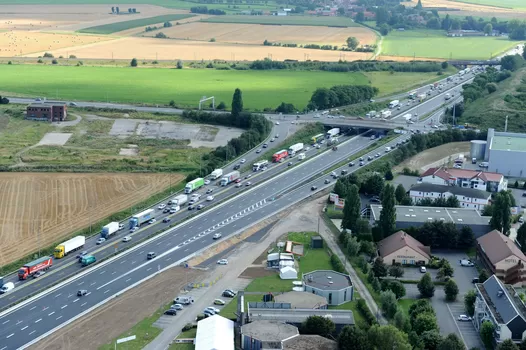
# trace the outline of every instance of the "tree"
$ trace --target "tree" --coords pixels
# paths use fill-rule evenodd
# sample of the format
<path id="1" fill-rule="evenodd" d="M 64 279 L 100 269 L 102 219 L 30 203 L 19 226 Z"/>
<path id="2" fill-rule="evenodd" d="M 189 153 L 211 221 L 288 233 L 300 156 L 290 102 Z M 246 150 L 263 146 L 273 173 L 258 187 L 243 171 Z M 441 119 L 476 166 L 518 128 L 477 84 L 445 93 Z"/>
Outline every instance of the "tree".
<path id="1" fill-rule="evenodd" d="M 120 12 L 120 11 L 119 7 L 117 7 L 116 6 L 115 11 L 118 15 Z"/>
<path id="2" fill-rule="evenodd" d="M 282 102 L 276 109 L 275 111 L 281 113 L 285 114 L 289 114 L 294 113 L 295 110 L 296 112 L 296 109 L 293 104 L 289 103 Z"/>
<path id="3" fill-rule="evenodd" d="M 135 58 L 133 58 L 130 63 L 130 66 L 133 67 L 137 67 L 138 63 L 137 64 L 137 59 Z"/>
<path id="4" fill-rule="evenodd" d="M 526 224 L 525 226 L 524 224 L 520 226 L 517 231 L 517 235 L 516 239 L 519 244 L 520 244 L 521 248 L 521 249 L 524 253 L 526 250 Z"/>
<path id="5" fill-rule="evenodd" d="M 476 292 L 473 290 L 469 290 L 464 296 L 464 302 L 465 308 L 469 316 L 473 316 L 474 314 L 474 306 L 476 299 Z"/>
<path id="6" fill-rule="evenodd" d="M 372 269 L 376 277 L 380 277 L 379 278 L 387 276 L 387 268 L 384 262 L 382 256 L 381 258 L 380 256 L 375 259 Z"/>
<path id="7" fill-rule="evenodd" d="M 359 43 L 358 39 L 355 37 L 348 37 L 346 41 L 347 43 L 348 48 L 354 51 L 354 50 L 358 47 Z"/>
<path id="8" fill-rule="evenodd" d="M 493 83 L 488 83 L 487 85 L 486 83 L 486 88 L 489 94 L 490 94 L 496 91 L 497 89 L 497 84 Z"/>
<path id="9" fill-rule="evenodd" d="M 351 257 L 356 256 L 359 252 L 360 248 L 360 244 L 357 240 L 356 237 L 351 237 L 347 242 L 347 249 L 348 253 Z"/>
<path id="10" fill-rule="evenodd" d="M 376 250 L 376 246 L 373 242 L 369 241 L 361 241 L 360 244 L 360 252 L 361 252 L 371 257 L 375 255 Z"/>
<path id="11" fill-rule="evenodd" d="M 526 350 L 526 339 L 525 339 L 520 343 L 520 347 L 519 345 L 520 350 Z M 525 51 L 526 53 L 526 50 Z"/>
<path id="12" fill-rule="evenodd" d="M 111 12 L 114 13 L 115 13 L 115 8 L 113 7 L 111 7 Z"/>
<path id="13" fill-rule="evenodd" d="M 426 273 L 421 279 L 418 283 L 417 286 L 420 293 L 423 298 L 430 298 L 434 296 L 435 287 L 432 281 L 430 273 Z"/>
<path id="14" fill-rule="evenodd" d="M 384 189 L 385 182 L 382 176 L 378 174 L 375 173 L 368 177 L 364 183 L 361 187 L 361 190 L 371 195 L 380 195 L 381 193 Z"/>
<path id="15" fill-rule="evenodd" d="M 177 69 L 183 69 L 183 62 L 180 60 L 178 60 L 176 66 Z"/>
<path id="16" fill-rule="evenodd" d="M 407 193 L 403 185 L 401 184 L 399 184 L 396 188 L 395 192 L 395 196 L 397 203 L 401 203 L 405 197 L 406 197 Z"/>
<path id="17" fill-rule="evenodd" d="M 449 333 L 447 337 L 443 338 L 439 345 L 438 344 L 437 350 L 465 350 L 465 346 L 464 344 L 458 337 L 455 333 Z"/>
<path id="18" fill-rule="evenodd" d="M 380 27 L 379 26 L 380 30 L 381 35 L 386 36 L 388 35 L 390 29 L 388 25 L 384 23 L 384 25 L 383 23 Z"/>
<path id="19" fill-rule="evenodd" d="M 380 307 L 386 316 L 387 318 L 391 319 L 395 314 L 397 310 L 398 305 L 397 304 L 397 299 L 394 293 L 390 290 L 385 290 L 387 291 L 382 291 L 380 294 Z"/>
<path id="20" fill-rule="evenodd" d="M 239 118 L 240 115 L 243 110 L 243 103 L 241 90 L 238 88 L 236 88 L 233 96 L 232 103 L 232 115 L 235 119 Z"/>
<path id="21" fill-rule="evenodd" d="M 415 7 L 416 10 L 422 10 L 423 8 L 421 1 L 422 0 L 418 0 L 418 2 L 416 6 Z"/>
<path id="22" fill-rule="evenodd" d="M 365 15 L 363 11 L 361 11 L 357 13 L 355 19 L 356 22 L 364 22 L 365 20 Z"/>
<path id="23" fill-rule="evenodd" d="M 388 282 L 387 289 L 391 291 L 395 294 L 396 298 L 399 299 L 405 296 L 406 294 L 406 290 L 403 284 L 399 281 L 391 280 L 392 281 L 386 280 Z"/>
<path id="24" fill-rule="evenodd" d="M 484 27 L 483 30 L 486 35 L 491 35 L 493 30 L 493 27 L 491 23 L 487 23 Z"/>
<path id="25" fill-rule="evenodd" d="M 349 234 L 345 231 L 342 231 L 339 236 L 339 241 L 341 245 L 346 246 L 349 238 Z"/>
<path id="26" fill-rule="evenodd" d="M 388 182 L 389 181 L 393 180 L 394 177 L 392 172 L 391 169 L 388 169 L 385 174 L 385 178 Z"/>
<path id="27" fill-rule="evenodd" d="M 378 278 L 375 277 L 373 280 L 373 282 L 371 284 L 373 288 L 374 291 L 379 292 L 381 291 L 381 284 Z"/>
<path id="28" fill-rule="evenodd" d="M 459 20 L 457 19 L 453 19 L 451 22 L 451 29 L 454 30 L 460 30 L 461 28 L 461 24 Z"/>
<path id="29" fill-rule="evenodd" d="M 309 316 L 303 323 L 301 329 L 302 329 L 302 333 L 307 334 L 316 334 L 325 337 L 331 336 L 335 331 L 335 325 L 333 321 L 325 317 L 319 316 Z"/>
<path id="30" fill-rule="evenodd" d="M 484 321 L 480 327 L 480 334 L 482 341 L 487 349 L 491 349 L 493 348 L 493 344 L 494 336 L 493 338 L 494 330 L 494 325 L 489 321 Z"/>
<path id="31" fill-rule="evenodd" d="M 488 272 L 484 269 L 482 269 L 479 274 L 479 283 L 484 283 L 489 277 Z"/>
<path id="32" fill-rule="evenodd" d="M 437 274 L 437 279 L 445 279 L 449 278 L 453 276 L 454 270 L 451 266 L 447 260 L 446 260 L 440 268 Z"/>
<path id="33" fill-rule="evenodd" d="M 475 240 L 475 239 L 473 231 L 470 226 L 463 226 L 459 233 L 457 241 L 457 248 L 462 249 L 467 249 L 474 246 Z"/>
<path id="34" fill-rule="evenodd" d="M 393 319 L 393 324 L 400 330 L 406 333 L 410 331 L 411 327 L 408 316 L 407 317 L 406 313 L 400 308 L 399 307 Z"/>
<path id="35" fill-rule="evenodd" d="M 374 325 L 369 329 L 368 333 L 368 337 L 370 344 L 370 349 L 381 350 L 411 350 L 411 346 L 409 343 L 407 334 L 406 334 L 399 330 L 395 327 L 391 325 L 382 326 Z"/>
<path id="36" fill-rule="evenodd" d="M 216 107 L 216 109 L 220 110 L 224 110 L 226 107 L 225 103 L 222 100 Z"/>
<path id="37" fill-rule="evenodd" d="M 498 345 L 496 349 L 499 350 L 519 350 L 519 347 L 510 339 L 506 339 Z"/>
<path id="38" fill-rule="evenodd" d="M 380 214 L 379 222 L 379 226 L 384 237 L 386 237 L 393 233 L 396 227 L 396 215 L 395 204 L 396 206 L 394 188 L 391 184 L 386 184 L 383 191 L 381 196 L 382 208 Z"/>
<path id="39" fill-rule="evenodd" d="M 495 199 L 492 204 L 493 209 L 493 213 L 492 217 L 490 221 L 490 226 L 494 229 L 498 230 L 507 236 L 511 227 L 511 215 L 510 208 L 512 203 L 510 198 L 511 194 L 507 191 L 501 191 L 495 195 Z"/>
<path id="40" fill-rule="evenodd" d="M 451 27 L 451 20 L 449 15 L 448 13 L 442 22 L 442 29 L 446 30 L 444 31 L 449 31 L 449 30 Z"/>
<path id="41" fill-rule="evenodd" d="M 524 61 L 522 57 L 518 55 L 508 55 L 501 58 L 501 69 L 504 70 L 514 71 L 521 67 Z"/>
<path id="42" fill-rule="evenodd" d="M 446 300 L 449 301 L 455 301 L 459 292 L 459 291 L 458 287 L 456 283 L 453 279 L 449 279 L 446 283 L 444 289 L 446 296 Z"/>
<path id="43" fill-rule="evenodd" d="M 350 326 L 346 325 L 341 331 L 338 337 L 338 350 L 369 350 L 370 348 L 369 341 L 366 332 L 360 328 L 356 326 Z"/>
<path id="44" fill-rule="evenodd" d="M 413 325 L 413 330 L 419 335 L 427 331 L 434 331 L 438 330 L 438 326 L 436 317 L 434 314 L 428 313 L 423 313 L 418 315 L 417 314 L 415 321 Z"/>
<path id="45" fill-rule="evenodd" d="M 398 278 L 402 277 L 404 274 L 404 269 L 400 266 L 392 265 L 394 266 L 390 266 L 388 272 L 390 276 L 395 277 L 395 279 Z"/>
<path id="46" fill-rule="evenodd" d="M 437 330 L 429 330 L 431 331 L 426 331 L 421 334 L 420 337 L 423 343 L 424 349 L 429 350 L 437 350 L 438 347 L 442 341 L 442 338 L 440 334 Z"/>
<path id="47" fill-rule="evenodd" d="M 343 210 L 343 216 L 342 220 L 341 227 L 349 229 L 354 233 L 358 231 L 356 231 L 357 226 L 357 222 L 361 217 L 360 208 L 361 210 L 361 203 L 358 191 L 358 187 L 355 185 L 351 185 L 348 196 L 346 198 Z"/>

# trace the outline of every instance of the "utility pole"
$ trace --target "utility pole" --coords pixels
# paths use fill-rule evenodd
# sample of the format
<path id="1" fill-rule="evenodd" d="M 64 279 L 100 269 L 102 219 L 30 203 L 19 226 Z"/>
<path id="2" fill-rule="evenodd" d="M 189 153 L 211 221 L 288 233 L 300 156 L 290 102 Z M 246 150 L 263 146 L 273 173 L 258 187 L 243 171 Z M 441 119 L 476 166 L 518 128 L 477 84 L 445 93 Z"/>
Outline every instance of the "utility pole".
<path id="1" fill-rule="evenodd" d="M 508 122 L 508 116 L 506 116 L 505 121 L 505 125 L 504 132 L 507 132 Z"/>

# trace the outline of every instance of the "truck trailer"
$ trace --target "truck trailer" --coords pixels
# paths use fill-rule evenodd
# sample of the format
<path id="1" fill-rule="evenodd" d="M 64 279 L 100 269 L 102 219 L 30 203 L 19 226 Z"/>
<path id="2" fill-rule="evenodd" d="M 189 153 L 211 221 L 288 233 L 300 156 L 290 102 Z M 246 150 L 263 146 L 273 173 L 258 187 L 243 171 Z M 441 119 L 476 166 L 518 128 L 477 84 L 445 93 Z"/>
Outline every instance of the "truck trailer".
<path id="1" fill-rule="evenodd" d="M 42 257 L 22 266 L 18 271 L 19 280 L 24 280 L 33 275 L 37 272 L 42 270 L 46 270 L 51 267 L 53 262 L 53 258 L 49 256 L 45 257 Z"/>
<path id="2" fill-rule="evenodd" d="M 293 156 L 298 152 L 304 149 L 304 144 L 302 143 L 297 143 L 289 147 L 288 152 L 289 155 L 292 156 Z"/>
<path id="3" fill-rule="evenodd" d="M 260 161 L 253 164 L 253 166 L 252 170 L 255 172 L 256 172 L 268 166 L 268 160 L 262 160 L 264 161 Z"/>
<path id="4" fill-rule="evenodd" d="M 187 183 L 185 187 L 185 194 L 189 194 L 196 190 L 197 190 L 203 186 L 204 186 L 204 179 L 202 178 L 197 178 Z"/>
<path id="5" fill-rule="evenodd" d="M 272 161 L 275 162 L 280 162 L 280 161 L 288 156 L 288 151 L 286 150 L 281 150 L 272 155 Z"/>
<path id="6" fill-rule="evenodd" d="M 153 218 L 154 218 L 155 214 L 155 210 L 153 209 L 148 209 L 144 211 L 133 216 L 129 221 L 129 225 L 130 229 L 134 227 L 138 227 L 142 225 L 143 223 L 147 222 Z"/>
<path id="7" fill-rule="evenodd" d="M 169 205 L 178 205 L 180 206 L 187 202 L 188 198 L 188 196 L 184 194 L 182 194 L 175 197 L 168 202 Z"/>
<path id="8" fill-rule="evenodd" d="M 392 109 L 393 108 L 397 107 L 400 103 L 399 100 L 394 100 L 390 102 L 388 106 L 388 107 Z"/>
<path id="9" fill-rule="evenodd" d="M 412 114 L 410 113 L 406 114 L 402 117 L 402 118 L 406 120 L 406 121 L 410 121 L 412 118 Z"/>
<path id="10" fill-rule="evenodd" d="M 340 134 L 340 128 L 331 128 L 326 134 L 326 139 L 329 139 L 336 136 Z"/>
<path id="11" fill-rule="evenodd" d="M 221 186 L 226 186 L 231 183 L 235 181 L 240 178 L 240 172 L 238 171 L 232 171 L 224 176 L 221 180 Z"/>
<path id="12" fill-rule="evenodd" d="M 393 113 L 389 110 L 385 110 L 381 112 L 381 117 L 385 119 L 389 118 L 392 114 Z"/>
<path id="13" fill-rule="evenodd" d="M 60 244 L 54 249 L 54 257 L 58 259 L 62 258 L 69 254 L 69 253 L 77 250 L 82 248 L 85 244 L 86 238 L 85 240 L 85 236 L 77 236 Z"/>
<path id="14" fill-rule="evenodd" d="M 119 222 L 110 222 L 110 223 L 104 226 L 103 227 L 101 231 L 101 237 L 107 239 L 109 238 L 119 230 Z"/>
<path id="15" fill-rule="evenodd" d="M 222 176 L 223 174 L 223 170 L 221 169 L 215 169 L 211 174 L 210 176 L 212 180 L 216 180 Z"/>
<path id="16" fill-rule="evenodd" d="M 424 93 L 418 94 L 418 100 L 419 102 L 423 102 L 426 98 L 428 96 Z"/>

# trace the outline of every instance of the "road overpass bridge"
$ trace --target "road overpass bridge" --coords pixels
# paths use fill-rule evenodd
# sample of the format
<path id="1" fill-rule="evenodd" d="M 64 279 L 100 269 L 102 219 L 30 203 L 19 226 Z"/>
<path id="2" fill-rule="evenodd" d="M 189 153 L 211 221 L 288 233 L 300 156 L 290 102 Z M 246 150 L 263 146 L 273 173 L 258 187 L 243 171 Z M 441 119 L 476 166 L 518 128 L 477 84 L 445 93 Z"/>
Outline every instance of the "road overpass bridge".
<path id="1" fill-rule="evenodd" d="M 332 127 L 339 127 L 344 129 L 349 128 L 362 128 L 382 130 L 389 130 L 399 128 L 407 127 L 408 123 L 404 120 L 375 119 L 348 117 L 344 117 L 342 118 L 330 118 L 302 119 L 305 121 L 319 122 L 327 126 Z"/>

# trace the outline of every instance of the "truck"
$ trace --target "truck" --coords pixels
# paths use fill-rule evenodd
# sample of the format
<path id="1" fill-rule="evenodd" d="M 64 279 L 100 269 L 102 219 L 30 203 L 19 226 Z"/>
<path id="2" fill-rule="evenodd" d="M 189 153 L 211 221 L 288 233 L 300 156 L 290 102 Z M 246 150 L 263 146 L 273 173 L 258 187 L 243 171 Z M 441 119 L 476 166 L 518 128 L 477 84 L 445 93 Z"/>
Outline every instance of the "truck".
<path id="1" fill-rule="evenodd" d="M 178 205 L 180 206 L 188 201 L 188 196 L 184 194 L 182 194 L 175 197 L 168 202 L 169 205 Z"/>
<path id="2" fill-rule="evenodd" d="M 377 112 L 373 110 L 369 112 L 365 115 L 365 117 L 370 118 L 375 118 L 377 114 Z"/>
<path id="3" fill-rule="evenodd" d="M 408 96 L 410 99 L 415 99 L 417 92 L 415 91 L 411 91 Z"/>
<path id="4" fill-rule="evenodd" d="M 298 152 L 304 149 L 304 144 L 302 143 L 297 143 L 295 144 L 290 146 L 288 150 L 288 154 L 291 156 L 293 156 Z"/>
<path id="5" fill-rule="evenodd" d="M 333 137 L 327 141 L 327 145 L 330 146 L 337 144 L 339 141 L 340 140 L 336 137 Z"/>
<path id="6" fill-rule="evenodd" d="M 399 100 L 394 100 L 390 102 L 388 106 L 391 109 L 396 107 L 400 104 Z"/>
<path id="7" fill-rule="evenodd" d="M 324 139 L 324 134 L 319 134 L 317 135 L 316 135 L 311 138 L 312 142 L 313 145 L 317 144 L 320 140 Z"/>
<path id="8" fill-rule="evenodd" d="M 454 161 L 455 164 L 463 164 L 465 160 L 464 154 L 459 154 L 459 155 Z"/>
<path id="9" fill-rule="evenodd" d="M 393 113 L 389 110 L 385 110 L 381 112 L 381 117 L 385 119 L 389 118 L 392 114 Z"/>
<path id="10" fill-rule="evenodd" d="M 110 223 L 102 227 L 101 233 L 101 237 L 107 239 L 109 238 L 119 230 L 119 222 L 110 222 Z"/>
<path id="11" fill-rule="evenodd" d="M 272 155 L 272 161 L 275 162 L 280 162 L 280 161 L 288 156 L 288 151 L 286 150 L 281 150 Z"/>
<path id="12" fill-rule="evenodd" d="M 221 186 L 226 186 L 231 183 L 235 181 L 240 178 L 240 172 L 238 171 L 232 171 L 224 176 L 221 180 Z"/>
<path id="13" fill-rule="evenodd" d="M 263 161 L 259 161 L 253 164 L 253 166 L 252 170 L 255 172 L 256 172 L 262 169 L 267 166 L 268 166 L 268 160 L 261 160 Z"/>
<path id="14" fill-rule="evenodd" d="M 84 267 L 92 264 L 96 262 L 96 257 L 92 255 L 85 255 L 87 256 L 83 256 L 80 260 L 82 266 Z"/>
<path id="15" fill-rule="evenodd" d="M 405 114 L 402 118 L 406 120 L 406 121 L 410 121 L 412 118 L 412 114 L 410 113 L 406 113 L 408 114 Z"/>
<path id="16" fill-rule="evenodd" d="M 22 266 L 18 271 L 19 280 L 24 280 L 33 275 L 37 272 L 42 270 L 46 270 L 51 267 L 53 262 L 53 258 L 49 256 L 45 256 L 47 257 L 42 257 Z"/>
<path id="17" fill-rule="evenodd" d="M 77 236 L 60 244 L 55 247 L 54 252 L 54 256 L 56 259 L 60 259 L 72 252 L 82 248 L 85 244 L 86 241 L 85 236 Z"/>
<path id="18" fill-rule="evenodd" d="M 428 94 L 422 93 L 420 95 L 419 93 L 417 97 L 419 102 L 423 102 L 426 99 L 427 95 Z"/>
<path id="19" fill-rule="evenodd" d="M 155 214 L 155 210 L 153 209 L 148 209 L 131 217 L 129 221 L 129 225 L 130 229 L 132 228 L 141 226 L 144 223 L 154 218 Z"/>
<path id="20" fill-rule="evenodd" d="M 197 190 L 203 186 L 204 186 L 204 179 L 202 178 L 197 178 L 187 183 L 185 187 L 185 194 L 189 194 L 196 190 Z"/>
<path id="21" fill-rule="evenodd" d="M 326 134 L 326 139 L 329 139 L 340 134 L 340 128 L 331 128 Z"/>
<path id="22" fill-rule="evenodd" d="M 300 153 L 298 156 L 298 160 L 302 160 L 305 159 L 306 156 L 305 153 Z"/>
<path id="23" fill-rule="evenodd" d="M 216 180 L 222 176 L 223 174 L 223 170 L 221 169 L 215 169 L 211 174 L 210 176 L 212 180 Z"/>
<path id="24" fill-rule="evenodd" d="M 387 146 L 389 147 L 385 147 L 385 152 L 387 153 L 391 151 L 391 147 Z"/>

